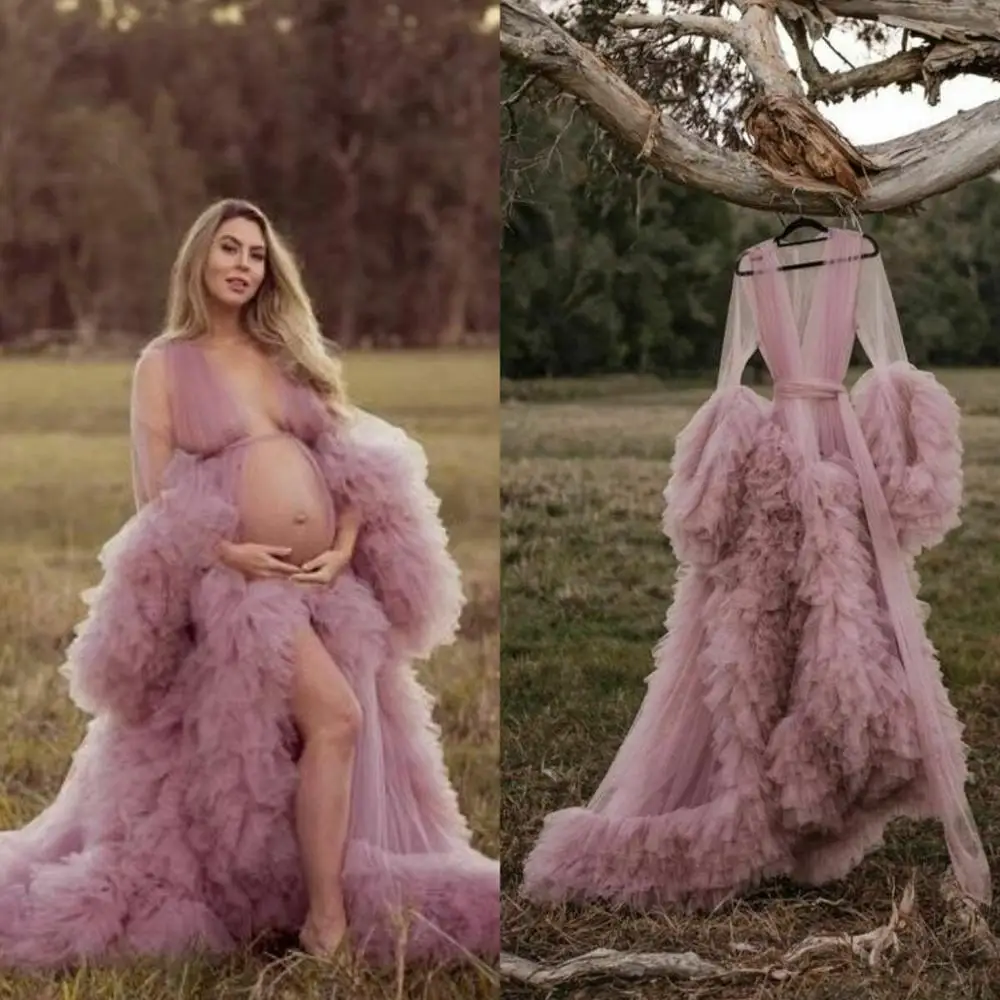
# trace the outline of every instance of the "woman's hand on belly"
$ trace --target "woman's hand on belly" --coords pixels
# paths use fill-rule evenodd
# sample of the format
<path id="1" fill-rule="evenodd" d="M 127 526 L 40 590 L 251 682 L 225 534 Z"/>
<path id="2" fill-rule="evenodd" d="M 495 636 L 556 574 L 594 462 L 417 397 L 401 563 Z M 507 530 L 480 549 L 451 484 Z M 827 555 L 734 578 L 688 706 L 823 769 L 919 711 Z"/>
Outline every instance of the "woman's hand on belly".
<path id="1" fill-rule="evenodd" d="M 301 568 L 284 560 L 292 551 L 291 547 L 269 545 L 252 542 L 233 543 L 226 541 L 219 546 L 219 557 L 223 564 L 241 573 L 249 579 L 287 578 L 299 573 Z"/>
<path id="2" fill-rule="evenodd" d="M 341 548 L 333 548 L 304 563 L 300 571 L 291 576 L 292 580 L 305 583 L 326 584 L 332 583 L 351 562 L 351 553 Z"/>

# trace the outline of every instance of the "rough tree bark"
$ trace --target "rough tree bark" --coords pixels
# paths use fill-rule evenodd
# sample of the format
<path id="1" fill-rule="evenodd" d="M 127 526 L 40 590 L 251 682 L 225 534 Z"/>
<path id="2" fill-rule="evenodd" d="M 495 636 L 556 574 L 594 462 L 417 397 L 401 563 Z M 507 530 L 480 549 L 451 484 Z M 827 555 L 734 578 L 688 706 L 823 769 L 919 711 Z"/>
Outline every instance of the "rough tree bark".
<path id="1" fill-rule="evenodd" d="M 728 45 L 742 58 L 758 90 L 744 121 L 752 141 L 747 151 L 726 151 L 677 123 L 667 111 L 653 106 L 622 79 L 604 57 L 576 39 L 531 0 L 501 0 L 501 52 L 578 100 L 599 124 L 673 181 L 710 192 L 734 203 L 770 211 L 840 212 L 848 201 L 858 212 L 899 210 L 1000 168 L 1000 99 L 908 136 L 856 149 L 814 107 L 817 100 L 837 100 L 895 84 L 922 83 L 929 103 L 937 103 L 940 81 L 965 73 L 1000 77 L 1000 0 L 730 0 L 740 18 L 681 12 L 620 16 L 613 21 L 624 37 L 700 35 Z M 879 62 L 837 73 L 824 69 L 812 49 L 813 41 L 843 17 L 904 29 L 912 46 Z M 778 24 L 783 23 L 797 50 L 799 71 L 787 61 L 779 42 Z"/>

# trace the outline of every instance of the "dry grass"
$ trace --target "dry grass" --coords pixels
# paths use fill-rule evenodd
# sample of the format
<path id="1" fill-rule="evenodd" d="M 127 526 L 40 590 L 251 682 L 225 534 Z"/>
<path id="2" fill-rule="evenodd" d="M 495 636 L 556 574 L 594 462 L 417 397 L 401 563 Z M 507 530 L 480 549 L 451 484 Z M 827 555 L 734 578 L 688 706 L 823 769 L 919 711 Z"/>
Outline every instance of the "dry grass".
<path id="1" fill-rule="evenodd" d="M 504 950 L 554 963 L 600 947 L 647 952 L 691 951 L 726 966 L 767 967 L 809 934 L 862 933 L 886 922 L 910 875 L 916 872 L 916 912 L 901 936 L 901 953 L 882 970 L 872 970 L 847 950 L 801 962 L 796 976 L 779 982 L 754 974 L 700 982 L 580 982 L 546 991 L 507 983 L 504 997 L 608 997 L 818 1000 L 983 1000 L 1000 997 L 1000 967 L 948 913 L 937 885 L 948 861 L 937 825 L 902 823 L 893 826 L 885 849 L 870 857 L 848 880 L 811 892 L 786 883 L 772 884 L 708 916 L 692 917 L 672 912 L 643 915 L 596 905 L 542 909 L 517 897 L 521 865 L 547 811 L 586 801 L 610 762 L 640 703 L 672 589 L 675 561 L 658 525 L 674 435 L 708 392 L 688 384 L 664 387 L 643 378 L 512 386 L 502 411 L 502 856 L 504 860 Z M 924 595 L 934 607 L 929 626 L 968 729 L 974 783 L 969 792 L 991 860 L 1000 846 L 1000 691 L 996 687 L 1000 601 L 1000 372 L 945 372 L 943 376 L 965 408 L 968 499 L 963 526 L 923 560 Z M 988 917 L 997 931 L 997 907 Z"/>
<path id="2" fill-rule="evenodd" d="M 58 668 L 67 635 L 84 610 L 77 594 L 97 579 L 96 551 L 130 513 L 126 438 L 129 365 L 114 362 L 74 363 L 10 360 L 0 364 L 0 719 L 0 828 L 22 825 L 43 808 L 58 790 L 86 721 L 68 700 Z M 442 512 L 471 597 L 459 642 L 436 656 L 423 670 L 427 683 L 437 693 L 450 770 L 480 847 L 495 856 L 498 848 L 499 658 L 497 359 L 494 351 L 458 354 L 360 355 L 345 362 L 353 393 L 361 404 L 405 427 L 425 444 L 430 459 L 432 483 L 443 498 Z M 292 1000 L 374 1000 L 402 997 L 426 1000 L 477 1000 L 498 995 L 492 969 L 407 970 L 403 979 L 359 967 L 337 970 L 294 951 L 294 942 L 263 942 L 228 961 L 144 962 L 118 971 L 91 969 L 63 976 L 0 976 L 0 1000 Z"/>

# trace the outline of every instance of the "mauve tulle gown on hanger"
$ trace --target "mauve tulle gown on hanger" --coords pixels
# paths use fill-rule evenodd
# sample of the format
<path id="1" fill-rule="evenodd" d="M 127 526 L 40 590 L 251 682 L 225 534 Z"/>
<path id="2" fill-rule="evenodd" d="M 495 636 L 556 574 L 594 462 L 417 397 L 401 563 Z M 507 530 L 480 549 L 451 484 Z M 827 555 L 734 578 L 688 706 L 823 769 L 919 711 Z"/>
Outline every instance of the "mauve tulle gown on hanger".
<path id="1" fill-rule="evenodd" d="M 641 710 L 589 805 L 551 813 L 525 866 L 523 892 L 536 901 L 599 898 L 645 907 L 670 903 L 705 908 L 770 876 L 786 875 L 810 884 L 841 878 L 881 842 L 885 825 L 896 816 L 940 818 L 960 886 L 978 902 L 990 901 L 990 872 L 965 794 L 966 766 L 961 731 L 924 628 L 913 558 L 957 524 L 962 495 L 959 411 L 943 385 L 908 363 L 880 256 L 867 257 L 860 233 L 834 229 L 824 242 L 779 247 L 767 240 L 747 254 L 752 273 L 735 279 L 718 387 L 677 440 L 663 523 L 681 565 L 674 597 Z M 740 384 L 745 365 L 758 346 L 774 381 L 773 402 Z M 844 385 L 856 332 L 872 366 L 848 393 Z M 779 270 L 779 264 L 802 263 L 819 249 L 823 266 Z"/>

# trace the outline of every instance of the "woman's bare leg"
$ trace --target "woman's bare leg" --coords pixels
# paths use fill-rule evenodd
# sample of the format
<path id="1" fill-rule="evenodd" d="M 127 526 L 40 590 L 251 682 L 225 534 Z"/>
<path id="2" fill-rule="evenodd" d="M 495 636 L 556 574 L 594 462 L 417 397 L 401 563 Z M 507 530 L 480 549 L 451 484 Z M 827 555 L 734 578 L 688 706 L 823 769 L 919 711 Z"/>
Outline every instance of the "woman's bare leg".
<path id="1" fill-rule="evenodd" d="M 329 954 L 337 947 L 346 932 L 346 917 L 340 876 L 348 827 L 355 745 L 361 722 L 361 710 L 351 688 L 311 627 L 297 636 L 295 670 L 292 695 L 292 712 L 304 744 L 299 764 L 299 784 L 296 797 L 297 832 L 309 898 L 309 912 L 300 936 L 303 947 L 313 953 Z"/>

